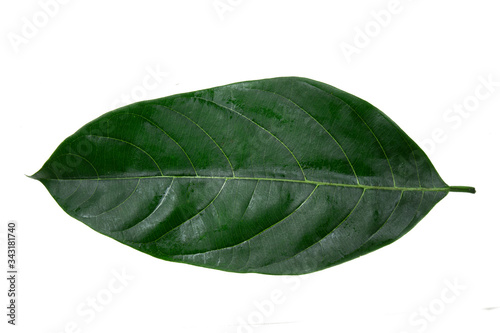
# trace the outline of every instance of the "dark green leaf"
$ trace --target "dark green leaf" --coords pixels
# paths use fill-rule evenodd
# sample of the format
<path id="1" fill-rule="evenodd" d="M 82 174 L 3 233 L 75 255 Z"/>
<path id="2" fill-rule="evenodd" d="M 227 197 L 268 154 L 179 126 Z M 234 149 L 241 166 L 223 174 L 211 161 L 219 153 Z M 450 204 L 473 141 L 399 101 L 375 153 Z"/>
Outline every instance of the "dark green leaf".
<path id="1" fill-rule="evenodd" d="M 393 242 L 411 229 L 450 191 L 474 192 L 473 188 L 448 186 L 440 177 L 423 151 L 387 116 L 365 101 L 328 85 L 308 79 L 291 77 L 244 82 L 132 104 L 108 113 L 87 124 L 63 142 L 33 178 L 40 180 L 67 213 L 97 231 L 134 248 L 159 258 L 229 271 L 274 274 L 303 274 L 323 269 L 357 257 Z"/>

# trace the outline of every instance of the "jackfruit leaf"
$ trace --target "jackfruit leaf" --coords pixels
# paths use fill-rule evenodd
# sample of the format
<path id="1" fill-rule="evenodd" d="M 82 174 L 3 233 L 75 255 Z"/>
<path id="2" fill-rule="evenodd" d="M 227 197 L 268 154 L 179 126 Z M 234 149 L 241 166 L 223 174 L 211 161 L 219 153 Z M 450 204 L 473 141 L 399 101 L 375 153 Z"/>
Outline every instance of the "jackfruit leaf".
<path id="1" fill-rule="evenodd" d="M 309 273 L 330 267 L 375 250 L 396 240 L 413 228 L 449 192 L 476 192 L 473 188 L 447 185 L 440 177 L 424 152 L 386 115 L 366 101 L 326 84 L 303 78 L 285 77 L 238 83 L 136 103 L 109 112 L 87 124 L 63 142 L 39 171 L 31 177 L 42 182 L 59 205 L 70 215 L 97 231 L 133 248 L 158 258 L 232 272 L 250 272 L 279 275 Z"/>

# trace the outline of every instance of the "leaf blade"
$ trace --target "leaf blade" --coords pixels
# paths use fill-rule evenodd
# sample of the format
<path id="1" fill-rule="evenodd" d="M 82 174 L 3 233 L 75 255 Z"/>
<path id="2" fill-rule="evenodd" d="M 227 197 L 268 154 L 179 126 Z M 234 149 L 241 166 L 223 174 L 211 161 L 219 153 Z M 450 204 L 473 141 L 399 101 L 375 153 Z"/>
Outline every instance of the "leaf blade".
<path id="1" fill-rule="evenodd" d="M 291 77 L 242 82 L 133 104 L 108 113 L 87 124 L 60 145 L 38 173 L 31 177 L 41 181 L 61 207 L 69 214 L 95 230 L 136 249 L 162 259 L 236 272 L 254 272 L 268 274 L 303 274 L 330 267 L 375 250 L 394 241 L 410 230 L 450 191 L 472 192 L 472 188 L 447 186 L 423 151 L 387 116 L 367 102 L 335 88 L 313 80 Z"/>

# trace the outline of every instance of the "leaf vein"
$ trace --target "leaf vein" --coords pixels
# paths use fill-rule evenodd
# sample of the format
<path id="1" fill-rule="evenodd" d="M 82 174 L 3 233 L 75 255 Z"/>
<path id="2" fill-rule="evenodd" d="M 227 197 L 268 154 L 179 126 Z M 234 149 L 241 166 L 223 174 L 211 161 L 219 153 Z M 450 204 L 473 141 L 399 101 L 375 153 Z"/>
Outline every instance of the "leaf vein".
<path id="1" fill-rule="evenodd" d="M 274 94 L 290 102 L 300 109 L 318 124 L 332 139 L 339 147 L 344 155 L 348 163 L 352 170 L 358 184 L 360 184 L 359 179 L 351 162 L 345 151 L 342 146 L 333 135 L 333 134 L 324 127 L 319 121 L 303 108 L 296 103 L 292 100 L 278 93 L 271 91 L 264 90 L 256 88 L 246 88 L 249 90 L 253 90 L 265 92 Z"/>
<path id="2" fill-rule="evenodd" d="M 172 186 L 175 179 L 176 178 L 173 178 L 166 190 L 159 201 L 159 202 L 150 214 L 136 223 L 124 229 L 118 230 L 115 232 L 123 232 L 130 229 L 134 227 L 140 223 L 144 221 L 154 214 L 159 208 L 161 206 L 168 195 L 169 191 Z"/>
<path id="3" fill-rule="evenodd" d="M 371 133 L 376 140 L 382 151 L 388 164 L 392 176 L 394 187 L 396 187 L 395 177 L 393 171 L 392 166 L 385 151 L 385 150 L 382 145 L 378 138 L 371 128 L 359 114 L 353 106 L 349 103 L 343 99 L 335 95 L 331 92 L 329 92 L 321 88 L 306 82 L 306 84 L 310 85 L 310 86 L 329 94 L 340 101 L 344 103 L 348 108 L 352 110 L 357 117 L 361 120 Z"/>
<path id="4" fill-rule="evenodd" d="M 213 137 L 209 135 L 207 131 L 200 125 L 196 122 L 187 116 L 180 112 L 174 109 L 163 105 L 157 104 L 156 106 L 163 108 L 176 113 L 182 116 L 191 122 L 199 128 L 205 135 L 209 137 L 212 142 L 214 143 L 224 156 L 226 159 L 231 169 L 233 176 L 235 176 L 234 169 L 231 162 L 228 157 L 227 155 L 217 142 L 213 139 Z"/>
<path id="5" fill-rule="evenodd" d="M 162 171 L 157 162 L 152 156 L 143 149 L 132 143 L 124 140 L 112 137 L 101 136 L 88 134 L 83 136 L 87 136 L 101 138 L 113 140 L 125 143 L 130 145 L 143 152 L 144 153 L 153 161 L 160 172 L 161 175 L 164 176 Z"/>
<path id="6" fill-rule="evenodd" d="M 356 209 L 364 196 L 366 190 L 363 190 L 363 191 L 355 206 L 354 206 L 346 217 L 336 226 L 333 229 L 320 239 L 314 242 L 305 248 L 296 253 L 292 256 L 273 263 L 268 265 L 262 267 L 264 267 L 269 266 L 285 262 L 290 260 L 294 258 L 300 254 L 306 251 L 317 244 L 324 240 L 324 239 L 330 235 L 344 223 L 351 215 Z"/>
<path id="7" fill-rule="evenodd" d="M 367 243 L 383 228 L 392 216 L 398 207 L 402 199 L 404 191 L 401 191 L 401 194 L 396 205 L 391 212 L 389 216 L 383 224 L 369 237 L 360 245 L 356 248 L 359 249 L 365 245 Z M 344 258 L 346 254 L 342 254 L 342 256 L 338 259 L 334 261 L 337 262 Z"/>
<path id="8" fill-rule="evenodd" d="M 268 130 L 266 129 L 256 122 L 240 113 L 233 109 L 217 103 L 214 101 L 209 100 L 201 97 L 194 97 L 192 98 L 203 100 L 207 102 L 212 103 L 220 107 L 228 110 L 236 114 L 249 121 L 261 129 L 269 134 L 276 140 L 284 146 L 292 156 L 298 165 L 304 178 L 304 180 L 307 180 L 302 166 L 294 154 L 287 145 L 283 142 L 281 140 Z"/>
<path id="9" fill-rule="evenodd" d="M 212 200 L 205 207 L 190 218 L 184 221 L 175 227 L 162 234 L 162 235 L 155 239 L 151 241 L 144 243 L 140 243 L 142 244 L 146 244 L 155 243 L 159 240 L 167 235 L 176 229 L 177 229 L 186 223 L 190 221 L 201 214 L 204 211 L 213 204 L 216 199 L 218 198 L 226 184 L 227 180 L 225 180 L 218 192 Z"/>
<path id="10" fill-rule="evenodd" d="M 150 123 L 159 129 L 169 138 L 180 148 L 186 157 L 189 161 L 194 171 L 196 176 L 198 176 L 198 174 L 196 169 L 191 159 L 185 150 L 179 143 L 179 142 L 172 138 L 166 131 L 153 121 L 150 119 L 146 117 L 139 114 L 128 112 L 130 113 L 122 113 L 125 114 L 134 115 L 142 118 Z"/>
<path id="11" fill-rule="evenodd" d="M 235 244 L 230 245 L 225 247 L 212 249 L 204 252 L 200 252 L 189 254 L 183 254 L 186 255 L 192 255 L 205 254 L 211 252 L 218 251 L 226 249 L 233 248 L 237 246 L 248 242 L 258 236 L 262 235 L 263 233 L 276 226 L 290 217 L 298 211 L 311 197 L 319 186 L 318 184 L 311 192 L 306 199 L 289 214 L 285 217 L 262 230 L 257 233 L 251 237 L 244 240 Z M 250 246 L 249 249 L 250 251 Z"/>
<path id="12" fill-rule="evenodd" d="M 108 210 L 93 216 L 87 216 L 85 217 L 92 218 L 96 218 L 100 216 L 110 212 L 124 204 L 125 202 L 129 200 L 136 191 L 139 185 L 141 179 L 138 179 L 138 180 L 132 192 L 120 203 L 114 207 Z"/>

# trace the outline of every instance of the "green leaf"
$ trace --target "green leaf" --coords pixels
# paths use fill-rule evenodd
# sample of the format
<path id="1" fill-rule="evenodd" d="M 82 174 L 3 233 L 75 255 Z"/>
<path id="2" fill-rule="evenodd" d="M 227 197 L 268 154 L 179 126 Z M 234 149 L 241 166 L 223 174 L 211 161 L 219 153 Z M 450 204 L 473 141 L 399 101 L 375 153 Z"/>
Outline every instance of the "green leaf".
<path id="1" fill-rule="evenodd" d="M 327 268 L 375 250 L 398 239 L 412 228 L 450 191 L 475 193 L 475 189 L 467 187 L 449 187 L 440 177 L 423 151 L 386 115 L 365 101 L 331 86 L 305 78 L 287 77 L 244 82 L 132 104 L 105 114 L 84 126 L 60 145 L 38 173 L 32 176 L 42 182 L 60 206 L 70 215 L 97 231 L 133 248 L 162 259 L 228 271 L 273 274 L 303 274 Z"/>

